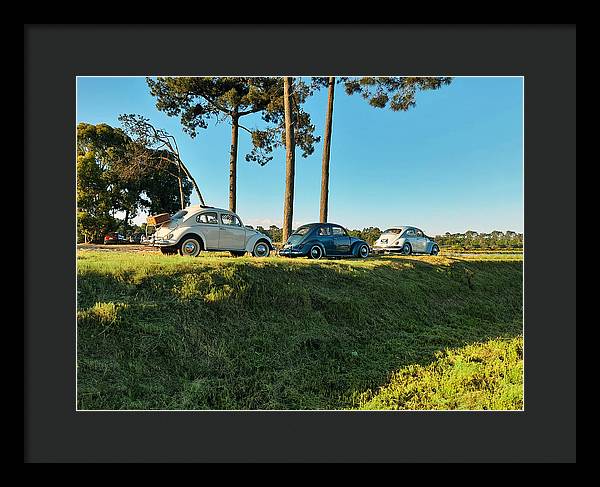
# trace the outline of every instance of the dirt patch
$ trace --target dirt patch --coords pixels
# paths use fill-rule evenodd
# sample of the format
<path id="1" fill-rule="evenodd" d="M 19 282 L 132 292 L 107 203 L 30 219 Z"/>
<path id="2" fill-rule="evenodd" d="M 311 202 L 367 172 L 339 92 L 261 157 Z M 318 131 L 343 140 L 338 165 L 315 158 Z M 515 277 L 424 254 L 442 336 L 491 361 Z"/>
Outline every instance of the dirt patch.
<path id="1" fill-rule="evenodd" d="M 161 251 L 158 248 L 137 244 L 110 244 L 106 245 L 102 244 L 77 244 L 77 250 L 82 251 L 92 250 L 95 251 L 121 252 L 138 253 L 156 253 Z"/>

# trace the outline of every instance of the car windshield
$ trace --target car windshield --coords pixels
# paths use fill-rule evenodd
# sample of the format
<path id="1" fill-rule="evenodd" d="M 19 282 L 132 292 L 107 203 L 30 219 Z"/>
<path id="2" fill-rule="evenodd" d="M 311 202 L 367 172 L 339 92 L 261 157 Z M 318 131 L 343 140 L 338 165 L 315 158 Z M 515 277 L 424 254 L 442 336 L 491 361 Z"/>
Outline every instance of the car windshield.
<path id="1" fill-rule="evenodd" d="M 184 217 L 187 213 L 188 212 L 184 210 L 180 210 L 171 216 L 171 219 L 180 219 Z"/>
<path id="2" fill-rule="evenodd" d="M 391 228 L 386 230 L 382 233 L 389 234 L 387 233 L 396 234 L 401 234 L 403 230 L 402 228 Z"/>

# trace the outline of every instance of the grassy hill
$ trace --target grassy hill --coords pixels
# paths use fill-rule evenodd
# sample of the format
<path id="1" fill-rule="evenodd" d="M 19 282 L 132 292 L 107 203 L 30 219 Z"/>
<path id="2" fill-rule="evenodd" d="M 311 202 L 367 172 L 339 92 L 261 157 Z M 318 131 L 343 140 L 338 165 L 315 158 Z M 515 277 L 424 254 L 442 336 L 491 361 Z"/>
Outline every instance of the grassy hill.
<path id="1" fill-rule="evenodd" d="M 78 252 L 78 408 L 83 409 L 346 409 L 350 408 L 469 409 L 522 409 L 522 257 L 518 255 L 459 257 L 374 257 L 365 261 L 347 260 L 315 261 L 206 255 L 192 260 L 176 256 L 113 252 L 82 251 Z"/>

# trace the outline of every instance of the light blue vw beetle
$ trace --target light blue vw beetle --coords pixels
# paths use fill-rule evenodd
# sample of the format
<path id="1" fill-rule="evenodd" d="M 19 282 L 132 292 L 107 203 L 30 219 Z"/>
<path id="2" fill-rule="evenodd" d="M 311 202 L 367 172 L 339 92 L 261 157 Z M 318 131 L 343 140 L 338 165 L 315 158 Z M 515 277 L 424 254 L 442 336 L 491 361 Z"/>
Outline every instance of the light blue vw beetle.
<path id="1" fill-rule="evenodd" d="M 439 246 L 432 237 L 425 235 L 423 231 L 415 227 L 409 226 L 399 226 L 385 230 L 373 246 L 373 253 L 400 253 L 404 255 L 416 254 L 417 253 L 436 255 L 439 253 Z"/>

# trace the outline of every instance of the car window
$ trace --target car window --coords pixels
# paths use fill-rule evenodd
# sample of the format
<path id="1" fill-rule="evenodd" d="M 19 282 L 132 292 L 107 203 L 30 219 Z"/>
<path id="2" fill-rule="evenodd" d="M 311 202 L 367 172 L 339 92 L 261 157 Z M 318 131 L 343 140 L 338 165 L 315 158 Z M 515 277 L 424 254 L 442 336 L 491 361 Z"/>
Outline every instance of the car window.
<path id="1" fill-rule="evenodd" d="M 221 221 L 223 225 L 236 226 L 241 226 L 241 222 L 239 220 L 235 215 L 229 214 L 221 214 Z"/>
<path id="2" fill-rule="evenodd" d="M 416 230 L 416 236 L 419 237 L 423 237 L 424 235 L 422 231 L 420 230 Z"/>
<path id="3" fill-rule="evenodd" d="M 203 213 L 199 215 L 195 218 L 197 223 L 210 224 L 218 224 L 217 213 L 215 212 L 206 212 L 208 213 Z"/>
<path id="4" fill-rule="evenodd" d="M 327 236 L 331 235 L 331 231 L 330 227 L 326 226 L 321 226 L 320 228 L 319 226 L 318 235 L 321 236 Z"/>
<path id="5" fill-rule="evenodd" d="M 184 210 L 180 210 L 171 216 L 171 219 L 180 219 L 184 217 L 187 213 L 188 212 Z"/>
<path id="6" fill-rule="evenodd" d="M 295 235 L 305 235 L 314 227 L 308 226 L 302 226 L 297 229 L 297 230 L 292 233 Z"/>
<path id="7" fill-rule="evenodd" d="M 345 231 L 342 227 L 336 226 L 332 226 L 332 231 L 334 236 L 345 236 L 347 235 Z"/>
<path id="8" fill-rule="evenodd" d="M 413 229 L 409 229 L 405 232 L 404 236 L 409 237 L 414 237 L 415 235 L 415 231 Z"/>

